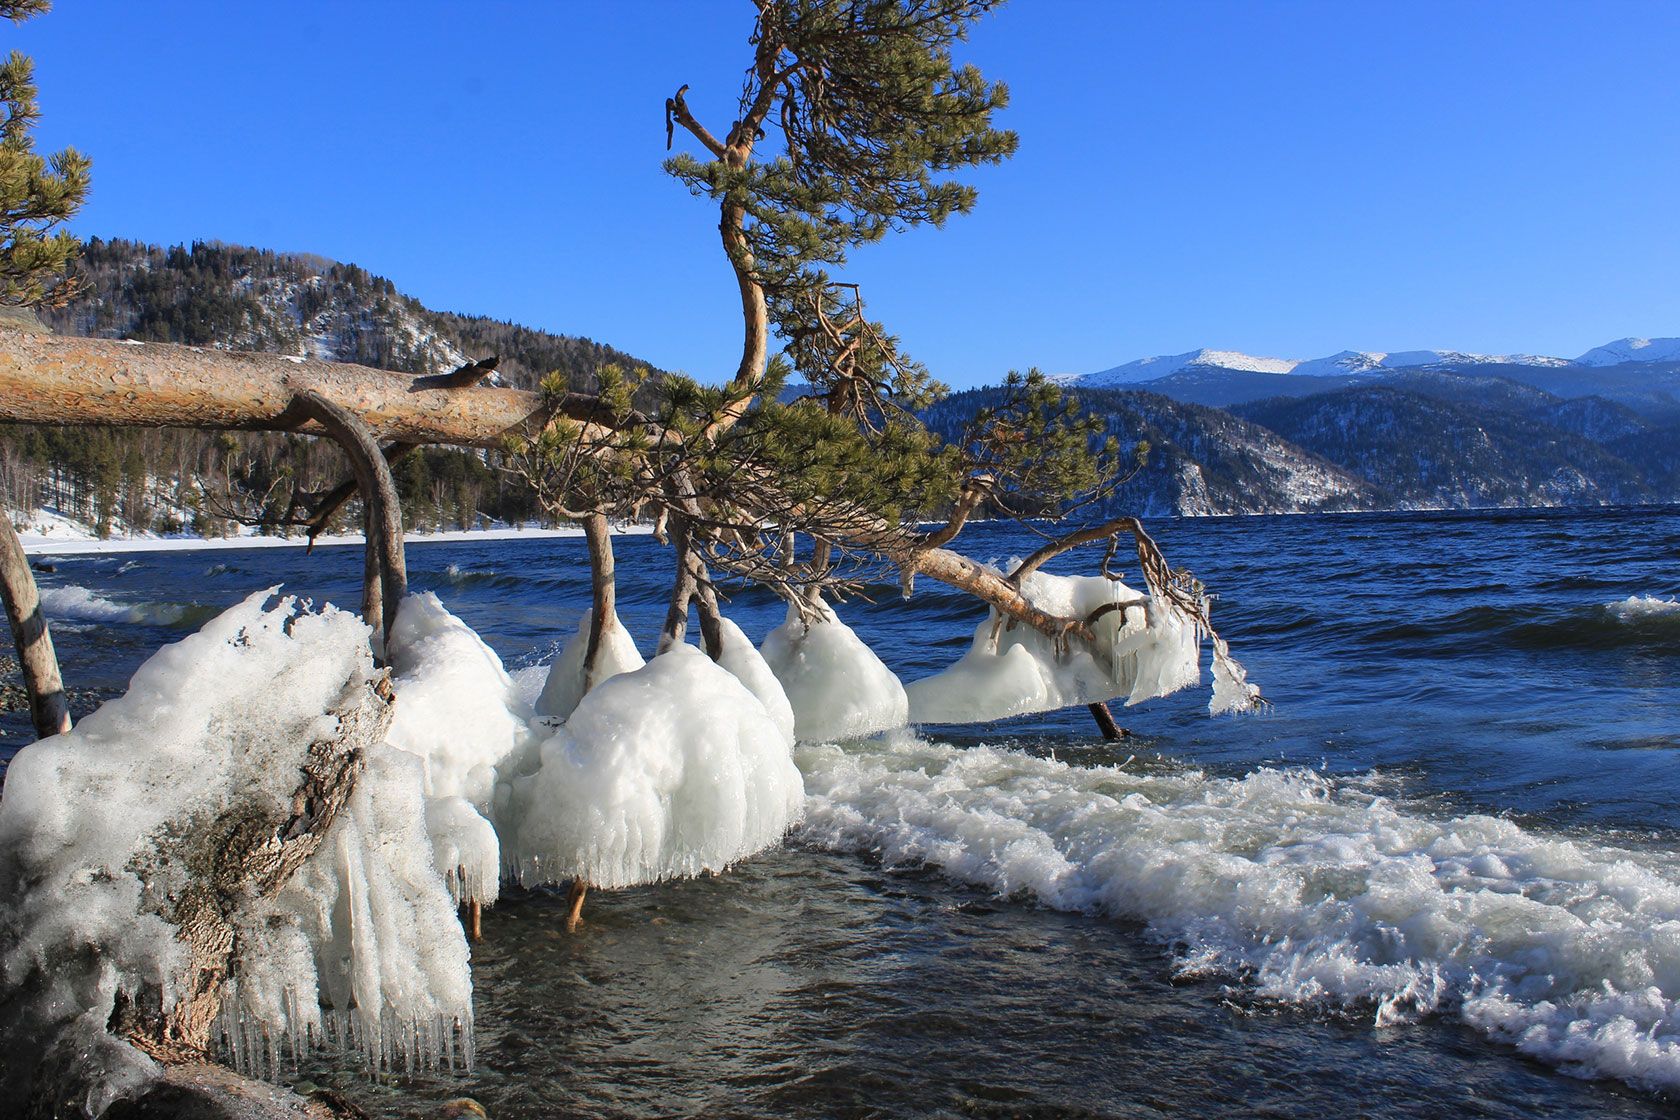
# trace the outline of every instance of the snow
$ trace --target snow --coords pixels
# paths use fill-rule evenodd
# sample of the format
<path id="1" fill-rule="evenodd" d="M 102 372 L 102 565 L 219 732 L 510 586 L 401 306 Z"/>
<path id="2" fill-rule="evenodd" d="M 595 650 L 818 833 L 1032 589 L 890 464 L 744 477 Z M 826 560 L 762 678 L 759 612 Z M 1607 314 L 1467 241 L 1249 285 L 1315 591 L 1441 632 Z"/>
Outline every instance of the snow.
<path id="1" fill-rule="evenodd" d="M 717 663 L 732 674 L 753 693 L 790 746 L 795 742 L 795 716 L 786 692 L 765 659 L 735 623 L 727 618 L 720 618 L 721 648 Z"/>
<path id="2" fill-rule="evenodd" d="M 692 646 L 676 645 L 641 667 L 598 683 L 541 746 L 538 771 L 513 780 L 503 833 L 518 836 L 512 861 L 523 884 L 558 883 L 581 877 L 595 886 L 620 887 L 724 870 L 740 859 L 777 843 L 803 813 L 803 786 L 785 735 L 747 686 Z"/>
<path id="3" fill-rule="evenodd" d="M 535 706 L 537 714 L 562 719 L 571 714 L 584 694 L 585 658 L 593 611 L 585 610 L 576 631 L 554 658 Z M 597 685 L 618 674 L 641 668 L 645 663 L 636 647 L 634 640 L 616 616 L 603 632 L 596 681 Z"/>
<path id="4" fill-rule="evenodd" d="M 1628 337 L 1611 342 L 1588 351 L 1577 359 L 1578 364 L 1589 366 L 1604 366 L 1633 362 L 1680 361 L 1680 338 L 1675 337 L 1650 339 Z"/>
<path id="5" fill-rule="evenodd" d="M 1327 377 L 1369 374 L 1377 371 L 1446 364 L 1455 365 L 1505 364 L 1555 367 L 1576 364 L 1565 359 L 1528 354 L 1488 355 L 1447 350 L 1414 350 L 1399 352 L 1378 352 L 1346 350 L 1321 358 L 1302 360 L 1255 356 L 1235 351 L 1204 349 L 1176 355 L 1145 358 L 1088 375 L 1060 377 L 1060 383 L 1096 387 L 1143 384 L 1194 368 L 1208 368 L 1219 371 Z M 1656 343 L 1673 343 L 1672 352 L 1664 352 L 1663 359 L 1680 357 L 1680 339 L 1666 339 Z M 1650 357 L 1618 357 L 1614 361 L 1657 360 L 1657 354 Z M 1579 360 L 1581 364 L 1609 364 L 1610 360 L 1588 361 L 1595 351 Z M 1630 344 L 1651 345 L 1647 340 L 1622 340 Z"/>
<path id="6" fill-rule="evenodd" d="M 767 635 L 760 648 L 763 658 L 781 684 L 794 715 L 796 738 L 801 741 L 853 739 L 905 725 L 909 715 L 908 699 L 900 681 L 826 603 L 818 599 L 813 608 L 816 618 L 806 627 L 797 608 L 790 605 L 785 622 Z"/>
<path id="7" fill-rule="evenodd" d="M 1194 685 L 1199 681 L 1199 636 L 1193 623 L 1119 582 L 1102 577 L 1058 576 L 1038 571 L 1022 580 L 1021 593 L 1034 607 L 1061 618 L 1087 618 L 1106 605 L 1137 603 L 1124 609 L 1106 611 L 1090 624 L 1096 641 L 1062 646 L 1032 627 L 1011 623 L 993 609 L 975 630 L 971 647 L 950 669 L 906 686 L 913 723 L 987 722 L 1012 716 L 1125 697 L 1128 705 Z"/>

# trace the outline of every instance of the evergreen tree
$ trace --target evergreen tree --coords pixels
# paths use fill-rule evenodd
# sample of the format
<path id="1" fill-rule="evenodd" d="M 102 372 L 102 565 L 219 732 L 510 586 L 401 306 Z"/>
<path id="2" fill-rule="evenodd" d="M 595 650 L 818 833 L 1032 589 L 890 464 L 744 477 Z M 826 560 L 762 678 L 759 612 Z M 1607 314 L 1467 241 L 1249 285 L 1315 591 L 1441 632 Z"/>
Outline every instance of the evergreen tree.
<path id="1" fill-rule="evenodd" d="M 34 152 L 31 130 L 39 115 L 31 59 L 14 50 L 0 67 L 0 186 L 0 304 L 18 306 L 61 304 L 73 296 L 79 286 L 66 273 L 80 246 L 75 236 L 60 227 L 81 207 L 88 191 L 90 160 L 71 147 L 45 157 Z M 0 3 L 0 16 L 18 22 L 49 9 L 49 0 L 9 0 Z"/>

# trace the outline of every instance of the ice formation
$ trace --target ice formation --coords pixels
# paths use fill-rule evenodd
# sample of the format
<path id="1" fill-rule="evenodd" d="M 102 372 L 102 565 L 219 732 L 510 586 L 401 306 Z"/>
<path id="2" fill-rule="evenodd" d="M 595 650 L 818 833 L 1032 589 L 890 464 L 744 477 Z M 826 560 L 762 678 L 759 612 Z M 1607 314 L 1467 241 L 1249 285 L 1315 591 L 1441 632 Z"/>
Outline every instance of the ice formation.
<path id="1" fill-rule="evenodd" d="M 392 630 L 389 646 L 397 699 L 387 742 L 423 760 L 426 797 L 425 814 L 438 866 L 455 897 L 494 902 L 502 863 L 495 831 L 489 822 L 499 767 L 508 764 L 529 736 L 528 717 L 498 656 L 463 622 L 444 608 L 435 595 L 428 592 L 404 598 Z"/>
<path id="2" fill-rule="evenodd" d="M 790 746 L 794 743 L 795 717 L 786 693 L 765 659 L 735 623 L 726 618 L 720 618 L 721 648 L 717 663 L 736 677 L 761 703 Z"/>
<path id="3" fill-rule="evenodd" d="M 539 715 L 563 719 L 570 715 L 584 694 L 584 662 L 593 612 L 587 609 L 580 620 L 577 633 L 568 640 L 554 660 L 535 706 Z M 626 628 L 615 618 L 613 624 L 604 630 L 601 639 L 595 684 L 599 684 L 615 675 L 641 668 L 645 663 Z"/>
<path id="4" fill-rule="evenodd" d="M 24 1036 L 44 1047 L 105 1047 L 108 1061 L 143 1067 L 127 1047 L 101 1036 L 117 1000 L 150 992 L 168 1009 L 181 996 L 185 952 L 166 916 L 186 880 L 184 849 L 214 832 L 215 823 L 255 812 L 286 819 L 310 743 L 335 733 L 332 707 L 374 672 L 364 623 L 331 607 L 309 614 L 288 597 L 267 606 L 274 589 L 251 596 L 141 665 L 127 693 L 82 720 L 73 732 L 26 747 L 11 763 L 0 810 L 0 1003 Z M 236 912 L 238 981 L 223 1009 L 235 1040 L 344 1029 L 376 1055 L 424 1056 L 471 1020 L 467 947 L 425 832 L 423 764 L 411 754 L 376 745 L 350 802 L 292 882 L 252 913 L 249 904 Z M 27 1078 L 31 1063 L 14 1054 L 11 1073 Z M 10 1075 L 0 1094 L 19 1091 Z"/>
<path id="5" fill-rule="evenodd" d="M 1669 1092 L 1680 1089 L 1680 864 L 1666 852 L 1629 850 L 1550 835 L 1486 815 L 1448 816 L 1395 804 L 1365 780 L 1334 781 L 1308 771 L 1262 768 L 1238 779 L 1173 768 L 1085 767 L 996 747 L 960 748 L 900 732 L 863 745 L 801 745 L 797 753 L 809 796 L 801 839 L 834 850 L 866 853 L 890 866 L 932 864 L 954 879 L 1063 910 L 1135 920 L 1172 951 L 1181 974 L 1235 977 L 1264 1001 L 1363 1008 L 1379 1025 L 1440 1013 L 1578 1076 L 1615 1078 Z"/>
<path id="6" fill-rule="evenodd" d="M 796 608 L 790 605 L 785 622 L 767 635 L 760 648 L 763 658 L 780 682 L 794 714 L 796 735 L 800 741 L 833 740 L 863 737 L 904 725 L 909 717 L 909 705 L 903 685 L 865 643 L 820 599 L 815 605 L 817 617 L 806 626 Z"/>
<path id="7" fill-rule="evenodd" d="M 1123 697 L 1129 705 L 1197 684 L 1199 680 L 1199 634 L 1193 621 L 1117 581 L 1102 577 L 1056 576 L 1039 571 L 1022 580 L 1021 594 L 1037 608 L 1057 617 L 1085 619 L 1104 606 L 1122 604 L 1124 608 L 1107 611 L 1090 624 L 1096 642 L 1061 644 L 1025 624 L 1012 624 L 993 608 L 976 629 L 971 647 L 950 669 L 907 685 L 911 719 L 919 724 L 980 722 Z"/>
<path id="8" fill-rule="evenodd" d="M 564 882 L 580 876 L 596 886 L 619 887 L 716 871 L 777 842 L 802 813 L 803 787 L 785 734 L 746 685 L 691 646 L 677 644 L 640 668 L 617 675 L 593 687 L 540 748 L 540 770 L 514 781 L 505 834 L 517 830 L 516 866 L 523 882 Z"/>

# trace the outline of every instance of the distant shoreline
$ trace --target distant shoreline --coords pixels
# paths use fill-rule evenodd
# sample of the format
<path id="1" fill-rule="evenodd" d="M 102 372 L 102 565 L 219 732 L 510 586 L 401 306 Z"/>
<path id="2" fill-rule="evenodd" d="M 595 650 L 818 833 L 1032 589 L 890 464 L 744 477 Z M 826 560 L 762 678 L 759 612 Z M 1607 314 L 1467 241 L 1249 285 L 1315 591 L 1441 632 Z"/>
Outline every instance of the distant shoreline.
<path id="1" fill-rule="evenodd" d="M 307 537 L 249 536 L 210 538 L 189 536 L 97 539 L 56 538 L 39 534 L 20 533 L 19 537 L 25 553 L 32 556 L 74 555 L 158 551 L 188 551 L 278 547 L 304 547 L 309 543 Z M 464 543 L 551 538 L 579 538 L 584 534 L 580 527 L 546 528 L 522 528 L 500 527 L 480 530 L 453 530 L 424 533 L 410 533 L 405 536 L 405 545 L 435 543 Z M 362 544 L 361 534 L 323 534 L 314 541 L 319 546 Z M 651 526 L 633 524 L 614 528 L 616 533 L 628 535 L 650 533 Z"/>

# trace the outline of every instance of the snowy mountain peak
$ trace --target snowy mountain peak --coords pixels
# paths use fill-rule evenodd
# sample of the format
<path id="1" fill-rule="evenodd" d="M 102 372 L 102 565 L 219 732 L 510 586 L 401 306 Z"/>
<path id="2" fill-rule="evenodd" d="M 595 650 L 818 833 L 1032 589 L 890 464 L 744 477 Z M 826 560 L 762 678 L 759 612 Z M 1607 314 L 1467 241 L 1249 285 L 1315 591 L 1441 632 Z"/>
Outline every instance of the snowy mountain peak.
<path id="1" fill-rule="evenodd" d="M 1644 362 L 1680 360 L 1680 338 L 1657 338 L 1653 339 L 1628 337 L 1591 349 L 1576 360 L 1578 364 L 1589 366 L 1603 366 L 1634 362 Z"/>
<path id="2" fill-rule="evenodd" d="M 1574 360 L 1531 354 L 1489 355 L 1437 349 L 1385 352 L 1345 350 L 1322 358 L 1299 360 L 1264 357 L 1228 350 L 1204 349 L 1176 355 L 1145 358 L 1088 375 L 1062 375 L 1058 381 L 1090 387 L 1108 387 L 1145 384 L 1186 371 L 1210 373 L 1251 373 L 1316 377 L 1343 377 L 1406 369 L 1495 365 L 1540 367 L 1601 366 L 1632 362 L 1680 360 L 1680 338 L 1645 339 L 1627 338 L 1601 346 Z"/>

